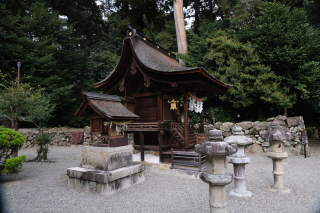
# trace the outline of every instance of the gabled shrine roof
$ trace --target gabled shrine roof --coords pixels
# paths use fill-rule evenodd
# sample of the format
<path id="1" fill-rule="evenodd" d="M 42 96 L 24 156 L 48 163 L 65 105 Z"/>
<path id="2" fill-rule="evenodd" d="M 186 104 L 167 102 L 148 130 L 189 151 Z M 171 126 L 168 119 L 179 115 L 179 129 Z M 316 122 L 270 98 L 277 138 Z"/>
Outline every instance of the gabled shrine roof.
<path id="1" fill-rule="evenodd" d="M 98 114 L 105 118 L 109 120 L 135 120 L 139 118 L 140 117 L 131 112 L 126 108 L 122 105 L 120 97 L 116 96 L 87 92 L 84 91 L 81 93 L 83 97 L 83 102 L 79 108 L 75 113 L 76 116 L 80 116 L 85 115 L 89 116 L 88 111 L 90 108 Z"/>
<path id="2" fill-rule="evenodd" d="M 115 88 L 125 77 L 130 69 L 131 64 L 134 62 L 141 73 L 154 81 L 164 83 L 177 83 L 185 87 L 191 86 L 195 90 L 202 90 L 211 93 L 217 93 L 222 94 L 232 87 L 232 86 L 221 81 L 201 67 L 184 67 L 179 64 L 179 58 L 174 54 L 159 46 L 143 36 L 137 33 L 135 29 L 129 27 L 126 37 L 123 42 L 123 46 L 121 56 L 114 70 L 104 79 L 94 85 L 95 87 L 103 90 L 106 92 L 119 95 L 119 93 L 115 92 Z"/>

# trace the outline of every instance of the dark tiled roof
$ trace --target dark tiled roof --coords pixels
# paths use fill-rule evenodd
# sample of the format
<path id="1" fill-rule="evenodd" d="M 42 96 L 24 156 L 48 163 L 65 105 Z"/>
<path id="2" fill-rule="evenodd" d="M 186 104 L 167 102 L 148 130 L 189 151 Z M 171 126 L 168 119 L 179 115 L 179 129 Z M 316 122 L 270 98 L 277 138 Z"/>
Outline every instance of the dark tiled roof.
<path id="1" fill-rule="evenodd" d="M 99 111 L 105 115 L 110 118 L 119 117 L 121 117 L 121 119 L 130 118 L 136 118 L 140 117 L 136 115 L 131 112 L 126 108 L 119 102 L 110 101 L 100 100 L 90 99 L 90 103 L 92 103 Z"/>
<path id="2" fill-rule="evenodd" d="M 96 93 L 86 92 L 84 91 L 80 94 L 82 94 L 84 100 L 80 107 L 79 108 L 75 113 L 76 116 L 80 116 L 85 112 L 88 107 L 90 107 L 99 114 L 104 117 L 110 120 L 134 120 L 140 117 L 131 112 L 121 104 L 121 100 L 120 97 L 116 96 L 109 95 Z"/>
<path id="3" fill-rule="evenodd" d="M 135 59 L 140 66 L 144 67 L 147 72 L 153 72 L 153 80 L 161 82 L 160 78 L 164 79 L 168 79 L 169 76 L 175 78 L 179 78 L 179 75 L 190 74 L 190 79 L 191 85 L 194 78 L 193 73 L 197 73 L 212 82 L 211 83 L 220 87 L 224 90 L 223 94 L 232 87 L 232 86 L 221 81 L 212 75 L 201 67 L 184 67 L 179 64 L 177 56 L 167 51 L 163 48 L 159 46 L 143 36 L 137 33 L 135 29 L 129 27 L 127 34 L 127 38 L 124 39 L 123 44 L 122 51 L 120 59 L 118 63 L 112 72 L 104 79 L 94 85 L 96 88 L 100 88 L 104 85 L 108 84 L 108 91 L 113 88 L 115 83 L 111 81 L 115 78 L 118 85 L 122 79 L 117 76 L 117 73 L 123 73 L 119 76 L 124 76 L 123 70 L 128 69 L 123 67 L 124 63 L 131 54 L 133 54 Z M 147 76 L 150 74 L 152 73 L 143 73 Z M 130 63 L 125 66 L 131 66 L 131 61 Z M 165 77 L 159 77 L 161 76 L 167 76 Z"/>
<path id="4" fill-rule="evenodd" d="M 131 44 L 137 57 L 141 62 L 143 64 L 149 68 L 153 70 L 165 72 L 175 72 L 189 70 L 195 69 L 196 68 L 190 67 L 182 67 L 175 59 L 171 58 L 163 53 L 151 47 L 146 43 L 142 41 L 138 38 L 130 38 L 131 42 Z"/>
<path id="5" fill-rule="evenodd" d="M 113 101 L 119 102 L 121 101 L 120 97 L 116 96 L 103 94 L 88 92 L 81 92 L 84 94 L 90 99 L 104 100 Z"/>

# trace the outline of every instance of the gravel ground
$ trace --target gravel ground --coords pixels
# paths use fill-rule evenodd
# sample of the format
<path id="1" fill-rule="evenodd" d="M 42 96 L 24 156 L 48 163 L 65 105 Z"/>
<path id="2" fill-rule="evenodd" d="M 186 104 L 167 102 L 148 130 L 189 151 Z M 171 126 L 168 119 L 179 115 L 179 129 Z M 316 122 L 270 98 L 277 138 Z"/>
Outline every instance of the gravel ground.
<path id="1" fill-rule="evenodd" d="M 79 166 L 81 149 L 74 147 L 52 147 L 49 155 L 49 159 L 57 162 L 51 163 L 40 163 L 28 162 L 24 163 L 22 171 L 18 174 L 13 176 L 4 176 L 0 184 L 6 212 L 122 212 L 184 212 L 209 212 L 209 200 L 208 185 L 200 180 L 181 178 L 175 176 L 146 173 L 146 181 L 131 188 L 107 197 L 67 188 L 67 180 L 66 169 L 75 166 Z M 297 212 L 301 213 L 310 212 L 320 212 L 320 186 L 319 182 L 320 170 L 320 145 L 310 147 L 312 156 L 306 159 L 302 156 L 290 156 L 286 161 L 288 165 L 283 165 L 285 186 L 291 189 L 291 194 L 281 194 L 269 192 L 267 188 L 273 184 L 272 161 L 263 154 L 250 154 L 252 160 L 250 164 L 246 166 L 247 178 L 247 187 L 254 195 L 250 198 L 237 198 L 228 196 L 227 205 L 227 211 L 235 213 L 254 212 L 278 212 Z M 19 155 L 27 154 L 27 161 L 36 157 L 36 149 L 19 150 Z M 234 185 L 232 183 L 226 187 L 228 193 Z M 233 171 L 233 166 L 229 164 L 229 170 Z"/>

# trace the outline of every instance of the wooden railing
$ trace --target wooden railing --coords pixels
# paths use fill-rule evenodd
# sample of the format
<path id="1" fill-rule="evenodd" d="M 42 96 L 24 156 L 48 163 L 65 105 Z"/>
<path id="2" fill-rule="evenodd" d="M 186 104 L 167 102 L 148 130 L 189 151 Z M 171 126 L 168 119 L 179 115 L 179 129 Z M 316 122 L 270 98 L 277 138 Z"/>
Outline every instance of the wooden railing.
<path id="1" fill-rule="evenodd" d="M 126 130 L 157 130 L 159 128 L 158 123 L 131 123 L 129 124 L 128 125 L 128 126 Z"/>
<path id="2" fill-rule="evenodd" d="M 177 123 L 172 122 L 171 124 L 170 122 L 170 128 L 174 130 L 177 135 L 184 141 L 184 130 L 181 125 L 180 125 Z"/>
<path id="3" fill-rule="evenodd" d="M 163 123 L 159 123 L 159 129 L 168 130 L 169 130 L 173 137 L 172 136 L 173 141 L 174 143 L 175 141 L 176 145 L 183 146 L 184 144 L 184 130 L 183 125 L 175 122 L 161 122 Z"/>

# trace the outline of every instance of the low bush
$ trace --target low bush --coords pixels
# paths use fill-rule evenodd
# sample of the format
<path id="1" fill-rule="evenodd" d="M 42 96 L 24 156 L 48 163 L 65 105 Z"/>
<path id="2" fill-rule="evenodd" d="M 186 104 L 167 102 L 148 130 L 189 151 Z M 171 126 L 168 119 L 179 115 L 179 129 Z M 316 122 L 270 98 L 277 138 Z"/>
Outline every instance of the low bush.
<path id="1" fill-rule="evenodd" d="M 17 131 L 0 126 L 0 165 L 1 163 L 0 170 L 0 174 L 7 174 L 16 173 L 19 167 L 24 160 L 25 162 L 26 156 L 21 156 L 13 158 L 11 158 L 13 151 L 18 149 L 22 147 L 25 142 L 26 138 L 26 137 L 21 134 Z"/>

